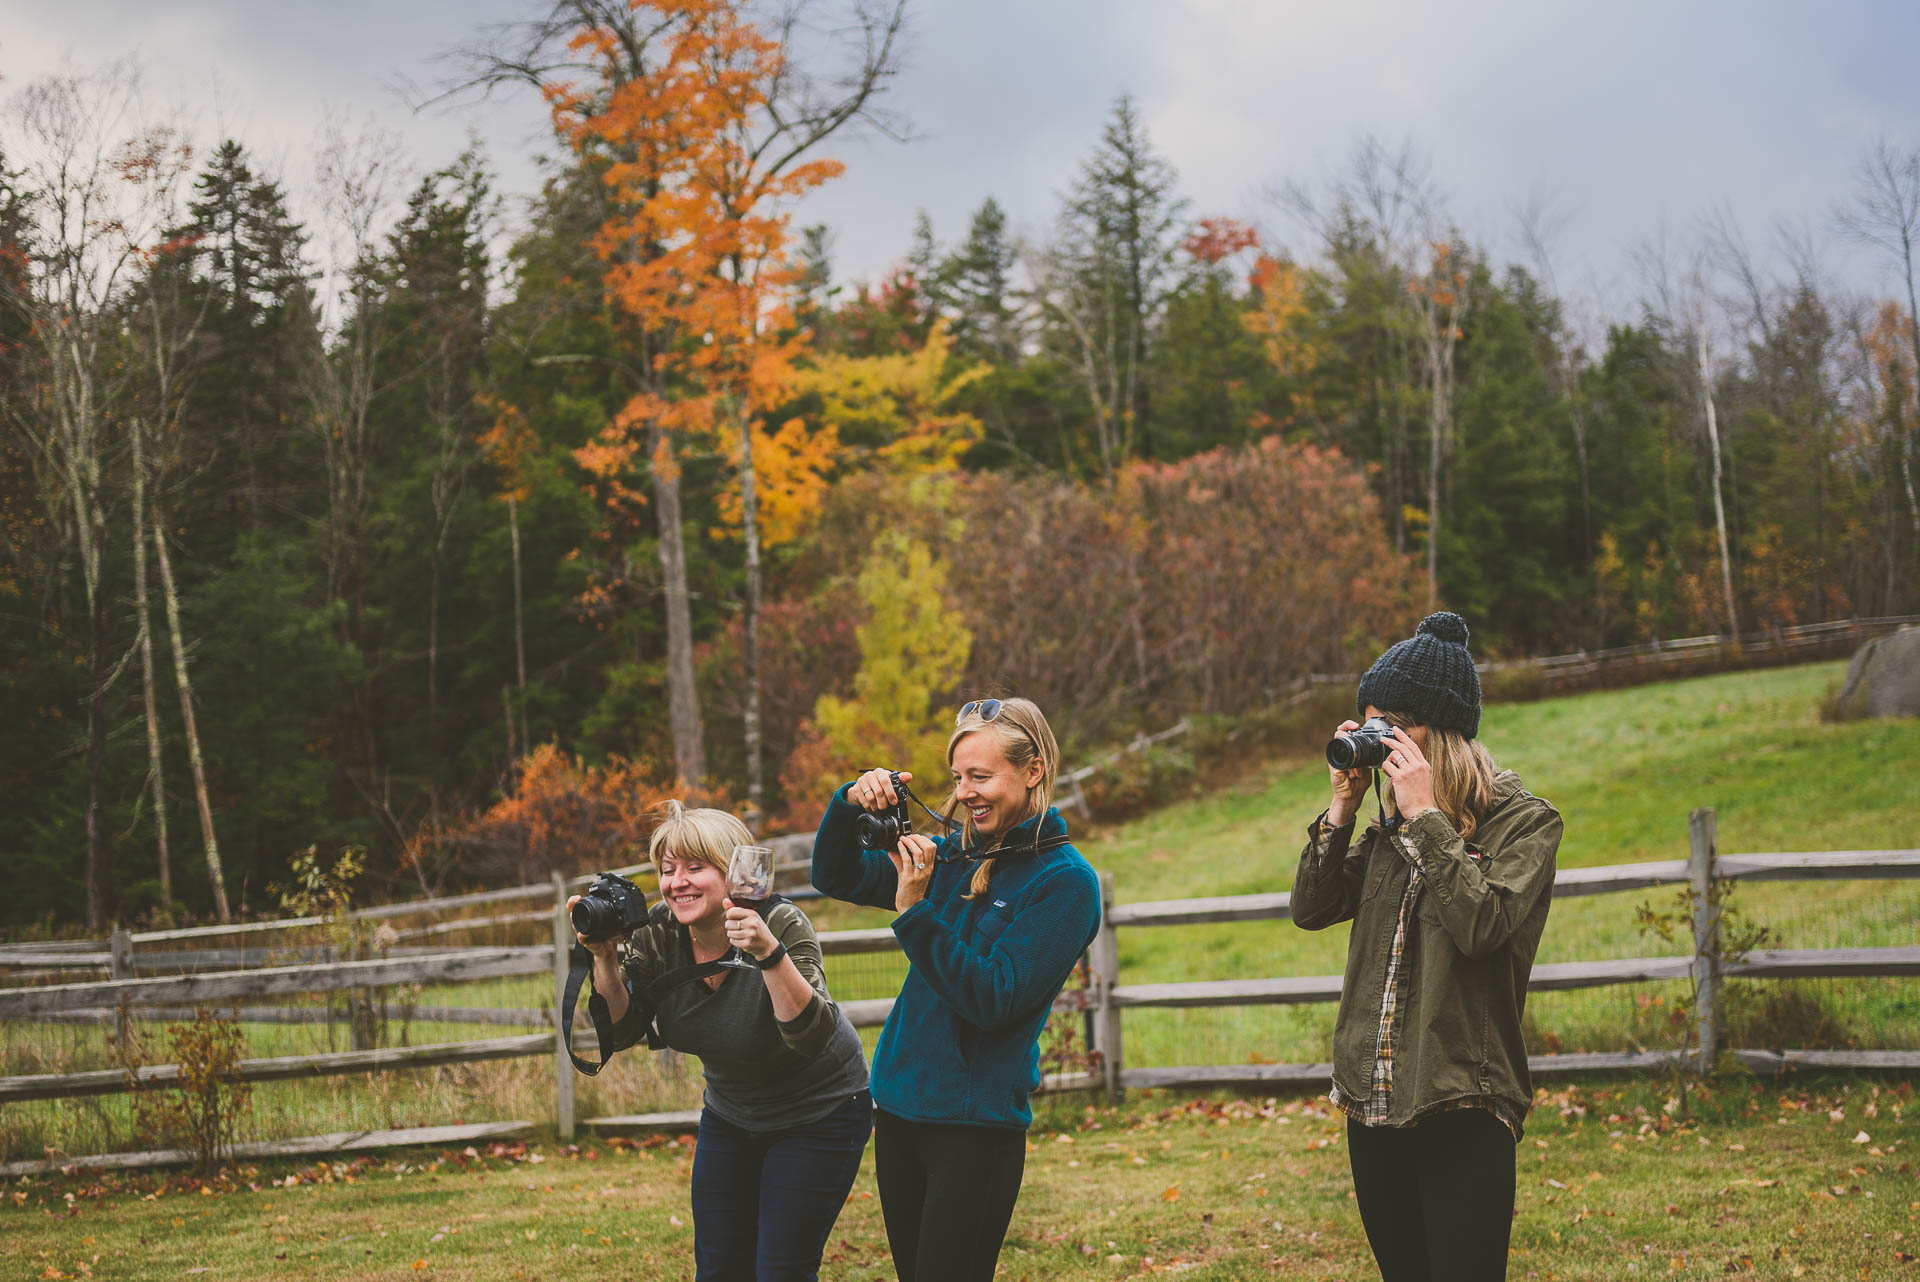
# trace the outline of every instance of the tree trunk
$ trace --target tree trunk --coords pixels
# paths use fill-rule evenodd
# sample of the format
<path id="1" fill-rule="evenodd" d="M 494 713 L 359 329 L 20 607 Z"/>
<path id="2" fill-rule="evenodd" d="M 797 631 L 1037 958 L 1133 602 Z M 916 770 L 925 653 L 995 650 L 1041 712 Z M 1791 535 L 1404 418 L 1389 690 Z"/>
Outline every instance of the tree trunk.
<path id="1" fill-rule="evenodd" d="M 1722 457 L 1704 327 L 1702 326 L 1697 337 L 1697 352 L 1713 466 L 1712 487 L 1722 574 L 1722 581 L 1729 636 L 1737 637 L 1739 632 L 1731 574 L 1729 546 L 1722 493 Z"/>
<path id="2" fill-rule="evenodd" d="M 1916 494 L 1911 465 L 1910 434 L 1904 426 L 1899 426 L 1900 438 L 1897 444 L 1901 473 L 1909 509 L 1910 518 L 1916 543 L 1920 545 L 1920 502 L 1916 502 Z"/>
<path id="3" fill-rule="evenodd" d="M 1904 422 L 1896 400 L 1895 413 L 1901 471 L 1916 541 L 1920 543 L 1920 503 L 1916 503 L 1911 464 L 1910 432 Z M 1920 380 L 1920 301 L 1916 301 L 1912 238 L 1902 235 L 1903 264 L 1909 297 L 1909 335 L 1916 364 L 1914 371 L 1915 378 Z"/>
<path id="4" fill-rule="evenodd" d="M 97 934 L 106 923 L 106 886 L 109 875 L 109 853 L 106 847 L 104 807 L 107 731 L 105 702 L 109 677 L 104 659 L 107 627 L 106 611 L 107 595 L 99 581 L 102 550 L 97 539 L 88 553 L 95 563 L 90 575 L 94 588 L 89 595 L 87 734 L 87 792 L 85 816 L 85 868 L 87 917 L 90 931 Z"/>
<path id="5" fill-rule="evenodd" d="M 1428 593 L 1427 611 L 1434 611 L 1438 606 L 1437 553 L 1441 524 L 1440 497 L 1440 482 L 1445 424 L 1445 400 L 1440 378 L 1440 359 L 1437 336 L 1429 339 L 1430 378 L 1431 386 L 1428 497 L 1427 581 Z"/>
<path id="6" fill-rule="evenodd" d="M 159 728 L 147 582 L 147 541 L 145 503 L 145 466 L 143 454 L 144 424 L 137 418 L 131 422 L 133 519 L 132 523 L 138 642 L 140 651 L 145 722 L 149 760 L 149 782 L 155 822 L 157 864 L 163 911 L 170 912 L 173 903 L 162 748 Z"/>
<path id="7" fill-rule="evenodd" d="M 513 584 L 513 620 L 517 684 L 517 689 L 520 699 L 520 738 L 523 744 L 526 739 L 526 714 L 525 699 L 527 682 L 524 631 L 522 566 L 520 533 L 517 515 L 517 499 L 509 492 L 508 503 Z M 510 744 L 512 739 L 512 728 L 510 723 L 509 730 Z"/>
<path id="8" fill-rule="evenodd" d="M 676 773 L 684 786 L 697 787 L 705 776 L 703 734 L 693 659 L 690 605 L 680 501 L 680 471 L 669 437 L 657 426 L 649 427 L 650 480 L 658 531 L 658 554 L 663 575 L 667 615 L 669 719 L 674 742 Z"/>
<path id="9" fill-rule="evenodd" d="M 152 526 L 157 562 L 160 572 L 182 711 L 183 723 L 207 861 L 207 868 L 216 914 L 222 923 L 232 920 L 206 783 L 202 753 L 196 725 L 187 657 L 179 615 L 177 589 L 172 575 L 161 515 L 156 506 Z"/>
<path id="10" fill-rule="evenodd" d="M 440 542 L 436 533 L 436 542 L 430 559 L 429 580 L 426 712 L 425 740 L 426 746 L 425 768 L 429 801 L 429 823 L 437 834 L 440 826 L 440 796 L 438 787 L 439 741 L 438 676 L 438 602 L 440 583 Z"/>
<path id="11" fill-rule="evenodd" d="M 754 826 L 760 825 L 766 813 L 760 704 L 759 620 L 761 607 L 762 578 L 758 527 L 755 466 L 752 454 L 752 417 L 743 403 L 738 412 L 741 456 L 740 469 L 747 596 L 745 626 L 745 693 L 743 713 L 748 804 Z"/>
<path id="12" fill-rule="evenodd" d="M 507 782 L 504 791 L 509 793 L 513 790 L 519 753 L 516 741 L 511 689 L 507 685 L 502 685 L 502 706 L 506 732 L 506 764 L 505 778 Z"/>

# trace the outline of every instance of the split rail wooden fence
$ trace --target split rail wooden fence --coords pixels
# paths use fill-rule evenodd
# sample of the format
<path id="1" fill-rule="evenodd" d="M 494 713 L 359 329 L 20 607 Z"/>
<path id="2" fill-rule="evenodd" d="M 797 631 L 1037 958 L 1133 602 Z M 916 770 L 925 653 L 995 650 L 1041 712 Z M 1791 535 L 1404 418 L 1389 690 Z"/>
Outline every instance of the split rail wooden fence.
<path id="1" fill-rule="evenodd" d="M 1537 965 L 1530 986 L 1537 991 L 1688 980 L 1697 983 L 1698 1046 L 1690 1051 L 1533 1056 L 1529 1067 L 1537 1077 L 1672 1067 L 1676 1058 L 1711 1061 L 1721 1052 L 1721 986 L 1726 978 L 1920 976 L 1920 946 L 1754 952 L 1723 961 L 1715 884 L 1741 880 L 1828 880 L 1920 877 L 1920 850 L 1718 855 L 1713 811 L 1699 809 L 1691 818 L 1691 853 L 1684 859 L 1560 871 L 1553 890 L 1557 898 L 1687 885 L 1694 891 L 1694 948 L 1688 955 Z M 556 877 L 538 891 L 550 906 L 521 916 L 551 918 L 554 943 L 535 946 L 461 948 L 403 956 L 141 976 L 134 945 L 289 927 L 288 922 L 116 936 L 102 958 L 97 944 L 13 947 L 0 963 L 34 967 L 107 966 L 113 974 L 104 981 L 0 989 L 0 1021 L 114 1019 L 128 1011 L 180 1010 L 301 994 L 551 973 L 558 1011 L 572 935 L 563 904 L 586 880 Z M 1111 876 L 1103 874 L 1104 921 L 1088 956 L 1090 985 L 1062 993 L 1055 1012 L 1082 1012 L 1091 1021 L 1095 1069 L 1048 1079 L 1042 1089 L 1101 1089 L 1116 1101 L 1129 1088 L 1313 1085 L 1327 1081 L 1330 1064 L 1252 1064 L 1127 1067 L 1124 1028 L 1127 1010 L 1338 1002 L 1339 975 L 1134 984 L 1120 982 L 1118 932 L 1123 929 L 1283 920 L 1291 916 L 1288 893 L 1127 904 L 1116 901 Z M 495 1059 L 548 1056 L 555 1067 L 555 1127 L 564 1139 L 575 1134 L 574 1073 L 560 1038 L 579 1030 L 553 1031 L 419 1046 L 374 1048 L 243 1061 L 238 1076 L 253 1082 L 368 1073 Z M 177 1076 L 174 1066 L 151 1066 L 131 1075 L 121 1070 L 0 1078 L 0 1105 L 165 1086 Z M 530 1132 L 531 1122 L 310 1137 L 246 1145 L 237 1157 L 318 1152 L 389 1144 L 461 1142 Z M 1734 1049 L 1731 1054 L 1753 1071 L 1771 1073 L 1800 1069 L 1920 1070 L 1920 1051 Z M 890 929 L 823 932 L 820 942 L 829 954 L 888 952 L 898 947 Z M 695 1114 L 670 1113 L 588 1119 L 601 1132 L 690 1125 Z M 57 1162 L 57 1166 L 159 1165 L 181 1154 L 106 1154 Z M 842 1003 L 857 1028 L 884 1023 L 892 998 Z M 533 898 L 533 886 L 444 900 L 460 906 Z M 56 1163 L 20 1162 L 0 1166 L 0 1175 L 24 1174 Z M 416 904 L 369 911 L 361 916 L 398 916 Z"/>

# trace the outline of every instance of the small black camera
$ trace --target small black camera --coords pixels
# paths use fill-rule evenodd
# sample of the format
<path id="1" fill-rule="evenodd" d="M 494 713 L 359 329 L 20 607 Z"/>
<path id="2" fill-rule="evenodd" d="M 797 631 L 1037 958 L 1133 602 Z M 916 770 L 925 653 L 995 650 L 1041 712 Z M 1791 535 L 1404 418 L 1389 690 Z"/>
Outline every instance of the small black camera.
<path id="1" fill-rule="evenodd" d="M 862 848 L 885 853 L 896 848 L 902 836 L 912 832 L 908 802 L 912 794 L 898 772 L 890 772 L 891 781 L 898 798 L 896 804 L 885 811 L 875 812 L 870 811 L 861 813 L 856 820 L 857 837 Z"/>
<path id="2" fill-rule="evenodd" d="M 595 942 L 621 937 L 647 924 L 648 914 L 646 898 L 641 888 L 626 878 L 610 873 L 598 874 L 571 910 L 571 920 L 575 930 L 583 940 Z"/>
<path id="3" fill-rule="evenodd" d="M 1336 735 L 1326 746 L 1326 759 L 1331 767 L 1341 770 L 1369 769 L 1381 767 L 1392 749 L 1387 741 L 1394 728 L 1384 717 L 1370 717 L 1357 729 Z"/>

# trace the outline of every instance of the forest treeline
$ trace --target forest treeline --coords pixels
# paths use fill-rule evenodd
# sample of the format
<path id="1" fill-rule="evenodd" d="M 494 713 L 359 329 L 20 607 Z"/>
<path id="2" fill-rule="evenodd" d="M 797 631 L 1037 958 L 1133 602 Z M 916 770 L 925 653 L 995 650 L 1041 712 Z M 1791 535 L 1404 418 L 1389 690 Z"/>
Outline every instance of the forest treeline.
<path id="1" fill-rule="evenodd" d="M 386 137 L 330 127 L 316 153 L 311 223 L 292 216 L 286 183 L 234 139 L 199 140 L 146 115 L 128 68 L 57 74 L 13 93 L 0 139 L 0 683 L 8 922 L 74 922 L 269 911 L 294 852 L 364 847 L 393 894 L 626 857 L 645 800 L 687 790 L 749 807 L 769 825 L 807 822 L 835 779 L 886 760 L 937 773 L 955 699 L 1013 690 L 1040 700 L 1072 753 L 1188 714 L 1243 715 L 1307 672 L 1348 669 L 1436 605 L 1465 614 L 1485 655 L 1540 653 L 1916 609 L 1914 238 L 1920 237 L 1920 152 L 1864 143 L 1856 198 L 1785 253 L 1754 253 L 1728 215 L 1704 221 L 1689 246 L 1643 254 L 1638 304 L 1608 319 L 1560 289 L 1537 221 L 1521 261 L 1494 261 L 1501 228 L 1460 228 L 1415 149 L 1362 140 L 1336 175 L 1270 192 L 1262 228 L 1195 208 L 1125 97 L 1031 236 L 987 192 L 965 228 L 902 227 L 900 265 L 879 282 L 842 280 L 806 193 L 837 178 L 836 142 L 893 127 L 884 92 L 899 67 L 904 4 L 850 6 L 846 22 L 760 27 L 736 0 L 571 0 L 458 52 L 450 95 L 531 81 L 544 92 L 556 132 L 542 190 L 524 205 L 503 199 L 478 148 L 409 174 Z M 1871 251 L 1886 297 L 1833 287 L 1819 255 L 1846 240 Z"/>

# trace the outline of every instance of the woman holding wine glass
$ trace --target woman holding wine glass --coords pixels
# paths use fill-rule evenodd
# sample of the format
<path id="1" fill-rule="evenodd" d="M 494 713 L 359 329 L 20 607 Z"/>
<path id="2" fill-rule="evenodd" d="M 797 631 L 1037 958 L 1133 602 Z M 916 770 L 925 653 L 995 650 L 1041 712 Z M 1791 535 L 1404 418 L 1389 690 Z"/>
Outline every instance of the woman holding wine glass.
<path id="1" fill-rule="evenodd" d="M 905 831 L 885 850 L 864 847 L 861 819 L 903 807 L 911 773 L 871 770 L 835 793 L 820 827 L 814 848 L 813 883 L 829 896 L 898 912 L 891 926 L 911 967 L 879 1039 L 874 1061 L 876 1175 L 893 1259 L 900 1282 L 989 1282 L 1023 1181 L 1030 1093 L 1039 1085 L 1038 1042 L 1055 998 L 1098 928 L 1101 909 L 1097 875 L 1068 841 L 1065 824 L 1050 802 L 1060 752 L 1041 709 L 1025 699 L 988 699 L 961 707 L 947 752 L 952 793 L 942 823 L 958 830 L 938 841 Z M 866 841 L 883 842 L 870 822 Z"/>
<path id="2" fill-rule="evenodd" d="M 743 822 L 722 810 L 685 808 L 671 800 L 649 843 L 661 896 L 644 927 L 622 940 L 580 941 L 593 955 L 591 1014 L 611 1023 L 615 1049 L 647 1042 L 696 1055 L 703 1061 L 705 1089 L 691 1184 L 698 1282 L 809 1282 L 817 1277 L 823 1247 L 853 1184 L 873 1121 L 862 1042 L 827 991 L 819 944 L 809 918 L 791 902 L 772 894 L 772 850 L 756 845 Z"/>

